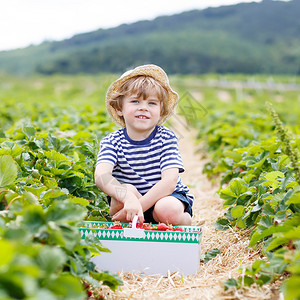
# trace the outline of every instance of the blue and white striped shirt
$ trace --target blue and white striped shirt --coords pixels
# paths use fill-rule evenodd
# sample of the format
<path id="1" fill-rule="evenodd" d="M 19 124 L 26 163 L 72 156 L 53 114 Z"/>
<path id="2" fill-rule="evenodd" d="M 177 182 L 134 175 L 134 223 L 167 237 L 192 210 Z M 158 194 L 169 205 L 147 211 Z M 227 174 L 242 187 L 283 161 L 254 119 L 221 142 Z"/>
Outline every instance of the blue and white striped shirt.
<path id="1" fill-rule="evenodd" d="M 142 195 L 148 192 L 161 178 L 161 173 L 170 168 L 178 168 L 180 173 L 185 171 L 178 148 L 177 137 L 171 130 L 163 126 L 156 126 L 148 138 L 140 141 L 132 140 L 128 135 L 125 127 L 107 135 L 100 143 L 100 150 L 97 157 L 97 164 L 101 162 L 107 162 L 114 165 L 112 175 L 119 181 L 123 183 L 129 183 L 135 186 Z M 183 184 L 179 176 L 174 192 L 181 192 L 186 194 L 192 206 L 194 198 L 189 191 L 188 187 Z"/>

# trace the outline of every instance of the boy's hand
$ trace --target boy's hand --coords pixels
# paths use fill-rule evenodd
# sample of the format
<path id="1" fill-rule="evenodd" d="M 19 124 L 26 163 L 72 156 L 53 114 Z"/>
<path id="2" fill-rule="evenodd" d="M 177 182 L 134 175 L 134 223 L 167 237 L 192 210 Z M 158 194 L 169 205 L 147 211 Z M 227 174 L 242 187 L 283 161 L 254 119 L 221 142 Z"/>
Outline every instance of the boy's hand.
<path id="1" fill-rule="evenodd" d="M 126 213 L 126 218 L 128 221 L 132 221 L 135 215 L 138 215 L 140 223 L 143 223 L 144 219 L 142 207 L 139 200 L 137 198 L 135 199 L 131 199 L 133 198 L 126 200 L 124 204 L 124 208 L 123 208 Z"/>
<path id="2" fill-rule="evenodd" d="M 139 221 L 141 223 L 145 222 L 144 221 L 144 219 L 142 207 L 139 200 L 137 198 L 133 197 L 126 199 L 123 209 L 122 209 L 112 216 L 112 220 L 123 220 L 132 221 L 135 215 L 138 215 Z"/>

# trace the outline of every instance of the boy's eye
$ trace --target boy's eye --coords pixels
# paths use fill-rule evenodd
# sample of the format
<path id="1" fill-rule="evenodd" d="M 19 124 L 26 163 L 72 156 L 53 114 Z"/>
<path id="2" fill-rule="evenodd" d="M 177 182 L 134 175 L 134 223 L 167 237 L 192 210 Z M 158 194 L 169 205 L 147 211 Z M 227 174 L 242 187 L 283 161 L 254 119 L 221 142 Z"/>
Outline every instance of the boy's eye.
<path id="1" fill-rule="evenodd" d="M 157 103 L 155 102 L 149 102 L 150 105 L 157 105 Z"/>
<path id="2" fill-rule="evenodd" d="M 136 100 L 131 100 L 131 103 L 138 103 L 140 101 Z"/>

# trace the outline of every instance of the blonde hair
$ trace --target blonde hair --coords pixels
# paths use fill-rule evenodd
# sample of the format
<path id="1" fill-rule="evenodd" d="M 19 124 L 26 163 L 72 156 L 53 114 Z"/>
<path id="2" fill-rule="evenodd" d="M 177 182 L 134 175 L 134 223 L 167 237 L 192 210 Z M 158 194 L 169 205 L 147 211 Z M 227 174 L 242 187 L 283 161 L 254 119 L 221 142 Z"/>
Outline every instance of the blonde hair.
<path id="1" fill-rule="evenodd" d="M 155 91 L 160 102 L 161 106 L 161 114 L 160 112 L 161 117 L 168 115 L 169 111 L 167 105 L 164 100 L 168 97 L 168 92 L 155 78 L 148 76 L 141 75 L 130 78 L 123 83 L 118 90 L 113 93 L 109 101 L 109 105 L 116 110 L 122 110 L 122 106 L 124 97 L 132 95 L 136 93 L 139 98 L 141 97 L 145 100 L 149 95 L 150 91 Z"/>

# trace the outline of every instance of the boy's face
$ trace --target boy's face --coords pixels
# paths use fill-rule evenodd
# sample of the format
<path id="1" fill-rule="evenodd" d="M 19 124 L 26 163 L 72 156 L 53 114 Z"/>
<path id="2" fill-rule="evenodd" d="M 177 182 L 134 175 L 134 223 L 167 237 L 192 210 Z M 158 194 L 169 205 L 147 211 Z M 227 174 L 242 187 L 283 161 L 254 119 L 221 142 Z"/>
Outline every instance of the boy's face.
<path id="1" fill-rule="evenodd" d="M 150 134 L 159 121 L 161 116 L 161 104 L 156 92 L 154 90 L 153 92 L 149 91 L 145 100 L 142 95 L 140 97 L 135 93 L 127 95 L 123 98 L 123 102 L 122 109 L 117 111 L 118 115 L 123 117 L 126 125 L 127 130 L 132 132 L 141 134 L 145 133 L 145 138 Z"/>

